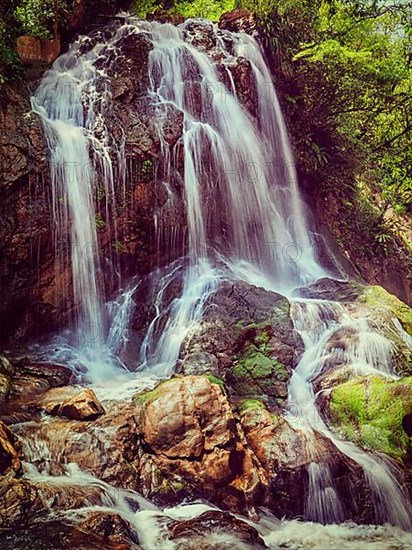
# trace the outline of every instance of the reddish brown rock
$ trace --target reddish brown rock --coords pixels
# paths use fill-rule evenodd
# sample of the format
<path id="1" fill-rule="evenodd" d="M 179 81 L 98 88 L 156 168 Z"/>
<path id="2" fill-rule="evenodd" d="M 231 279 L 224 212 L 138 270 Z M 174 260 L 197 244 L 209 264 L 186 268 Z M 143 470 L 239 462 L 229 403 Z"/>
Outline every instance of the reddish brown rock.
<path id="1" fill-rule="evenodd" d="M 105 410 L 92 389 L 85 389 L 79 392 L 75 389 L 69 388 L 56 389 L 48 391 L 41 401 L 41 408 L 50 415 L 62 416 L 76 420 L 92 420 L 104 414 Z"/>
<path id="2" fill-rule="evenodd" d="M 12 431 L 0 420 L 0 475 L 6 475 L 13 476 L 21 471 L 21 464 L 19 454 L 16 448 L 18 445 L 18 440 Z"/>
<path id="3" fill-rule="evenodd" d="M 159 491 L 159 483 L 169 499 L 178 488 L 183 490 L 184 494 L 203 497 L 235 510 L 244 511 L 250 510 L 262 497 L 267 481 L 264 473 L 255 457 L 246 444 L 242 430 L 230 407 L 228 400 L 220 386 L 209 381 L 207 377 L 189 376 L 170 380 L 161 384 L 155 390 L 138 395 L 135 402 L 139 410 L 138 422 L 142 446 L 147 452 L 141 455 L 140 463 L 141 471 L 141 489 L 146 495 L 155 496 Z"/>
<path id="4" fill-rule="evenodd" d="M 7 529 L 21 527 L 26 524 L 32 519 L 44 511 L 43 505 L 36 488 L 26 480 L 22 479 L 11 479 L 7 477 L 0 477 L 0 529 Z"/>

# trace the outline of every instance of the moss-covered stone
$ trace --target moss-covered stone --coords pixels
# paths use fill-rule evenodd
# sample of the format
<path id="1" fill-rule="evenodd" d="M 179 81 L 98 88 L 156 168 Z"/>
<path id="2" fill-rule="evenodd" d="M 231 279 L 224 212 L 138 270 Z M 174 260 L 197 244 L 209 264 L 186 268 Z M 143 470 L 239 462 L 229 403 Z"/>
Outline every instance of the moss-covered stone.
<path id="1" fill-rule="evenodd" d="M 246 399 L 240 404 L 239 409 L 240 413 L 243 413 L 250 410 L 255 410 L 266 409 L 266 408 L 265 404 L 261 401 L 256 399 Z"/>
<path id="2" fill-rule="evenodd" d="M 271 349 L 266 340 L 258 337 L 253 342 L 265 342 L 258 345 L 251 343 L 245 346 L 243 353 L 237 356 L 229 373 L 230 385 L 236 394 L 251 397 L 266 397 L 281 401 L 287 397 L 287 382 L 291 373 L 286 366 L 270 355 Z"/>
<path id="3" fill-rule="evenodd" d="M 335 388 L 331 393 L 330 408 L 332 422 L 345 438 L 350 439 L 364 448 L 383 452 L 398 460 L 404 458 L 408 443 L 408 438 L 402 427 L 402 419 L 405 414 L 412 412 L 412 377 L 408 377 L 398 380 L 389 380 L 375 376 L 357 377 Z"/>
<path id="4" fill-rule="evenodd" d="M 401 323 L 406 332 L 412 335 L 412 309 L 407 305 L 396 297 L 388 292 L 383 288 L 379 286 L 371 286 L 365 288 L 359 296 L 358 300 L 366 304 L 370 307 L 385 307 L 389 309 Z"/>

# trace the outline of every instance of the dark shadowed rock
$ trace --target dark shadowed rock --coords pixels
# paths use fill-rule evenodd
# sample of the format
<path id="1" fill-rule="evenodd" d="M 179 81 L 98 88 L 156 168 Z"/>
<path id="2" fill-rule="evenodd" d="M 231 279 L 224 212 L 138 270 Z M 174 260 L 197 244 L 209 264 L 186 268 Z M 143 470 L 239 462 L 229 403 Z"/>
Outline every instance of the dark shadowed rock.
<path id="1" fill-rule="evenodd" d="M 219 548 L 219 535 L 227 535 L 227 539 L 224 544 L 229 546 L 235 550 L 238 548 L 243 550 L 247 548 L 262 550 L 267 547 L 257 531 L 254 527 L 227 512 L 215 511 L 208 511 L 195 518 L 185 521 L 176 521 L 169 524 L 168 529 L 170 533 L 170 539 L 174 540 L 178 543 L 179 547 L 185 550 L 210 550 Z"/>
<path id="2" fill-rule="evenodd" d="M 205 305 L 203 318 L 199 325 L 183 344 L 180 356 L 182 373 L 210 373 L 223 379 L 233 395 L 256 397 L 262 396 L 275 403 L 281 404 L 287 396 L 287 384 L 291 371 L 303 349 L 302 340 L 295 330 L 290 315 L 290 304 L 286 298 L 278 294 L 241 282 L 234 283 L 227 281 L 208 299 Z"/>

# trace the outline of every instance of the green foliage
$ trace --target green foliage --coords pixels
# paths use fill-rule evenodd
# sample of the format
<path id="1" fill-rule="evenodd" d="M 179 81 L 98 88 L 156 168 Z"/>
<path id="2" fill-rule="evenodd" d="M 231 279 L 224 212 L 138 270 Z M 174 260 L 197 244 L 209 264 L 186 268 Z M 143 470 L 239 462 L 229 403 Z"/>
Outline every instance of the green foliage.
<path id="1" fill-rule="evenodd" d="M 187 18 L 204 18 L 209 19 L 212 21 L 217 21 L 223 13 L 230 11 L 235 8 L 235 0 L 194 0 L 193 2 L 188 0 L 181 0 L 176 3 L 174 9 L 180 14 Z"/>
<path id="2" fill-rule="evenodd" d="M 20 5 L 17 6 L 15 12 L 16 19 L 20 26 L 20 30 L 21 34 L 33 36 L 44 39 L 52 38 L 52 30 L 54 18 L 54 11 L 53 0 L 21 0 Z"/>
<path id="3" fill-rule="evenodd" d="M 335 388 L 332 393 L 330 407 L 333 422 L 345 437 L 368 449 L 381 451 L 400 461 L 405 455 L 408 442 L 408 438 L 402 427 L 402 417 L 412 410 L 412 376 L 396 381 L 390 381 L 377 377 L 353 379 Z"/>
<path id="4" fill-rule="evenodd" d="M 160 2 L 157 0 L 135 0 L 133 7 L 133 13 L 137 16 L 144 19 L 150 14 L 156 11 L 160 6 Z"/>

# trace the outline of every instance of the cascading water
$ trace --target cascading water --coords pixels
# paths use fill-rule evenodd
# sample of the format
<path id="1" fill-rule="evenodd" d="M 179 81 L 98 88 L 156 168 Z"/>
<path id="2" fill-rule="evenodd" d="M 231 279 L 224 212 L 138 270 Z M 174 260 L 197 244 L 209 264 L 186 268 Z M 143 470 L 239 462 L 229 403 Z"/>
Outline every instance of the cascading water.
<path id="1" fill-rule="evenodd" d="M 56 270 L 63 274 L 61 287 L 56 290 L 63 295 L 73 289 L 71 302 L 74 306 L 73 329 L 70 344 L 82 352 L 82 358 L 91 371 L 94 365 L 100 364 L 101 370 L 107 362 L 104 358 L 106 352 L 100 353 L 105 339 L 104 296 L 103 284 L 100 277 L 100 258 L 96 226 L 95 194 L 97 185 L 103 186 L 106 197 L 114 197 L 114 182 L 116 174 L 116 185 L 121 185 L 124 174 L 122 167 L 123 162 L 119 162 L 120 170 L 115 174 L 109 150 L 113 145 L 105 127 L 104 119 L 110 96 L 104 71 L 97 68 L 97 63 L 110 47 L 100 43 L 86 54 L 82 54 L 81 46 L 89 39 L 84 39 L 74 45 L 68 53 L 59 57 L 43 79 L 32 100 L 32 108 L 41 117 L 50 152 Z M 108 218 L 114 225 L 112 234 L 116 234 L 114 210 L 115 206 L 113 198 L 111 204 L 106 199 L 106 210 L 111 213 Z M 65 266 L 71 266 L 72 275 L 64 274 Z M 121 143 L 116 153 L 121 156 Z M 94 375 L 100 376 L 95 370 Z"/>
<path id="2" fill-rule="evenodd" d="M 390 368 L 392 347 L 389 341 L 383 336 L 371 331 L 365 319 L 352 319 L 340 303 L 311 300 L 293 302 L 293 315 L 296 328 L 301 335 L 305 345 L 305 351 L 292 376 L 289 387 L 289 398 L 290 420 L 307 434 L 309 445 L 309 453 L 313 453 L 313 461 L 309 466 L 309 477 L 310 489 L 308 493 L 307 518 L 324 523 L 341 522 L 344 518 L 344 512 L 328 464 L 317 462 L 313 432 L 318 432 L 329 438 L 341 452 L 361 466 L 373 494 L 374 514 L 376 523 L 388 522 L 409 530 L 412 525 L 407 497 L 390 465 L 378 458 L 335 436 L 327 427 L 318 410 L 312 383 L 328 363 L 332 361 L 353 367 L 356 373 L 364 375 L 378 373 L 385 376 L 391 376 Z M 340 331 L 346 332 L 348 338 L 345 342 L 346 355 L 329 344 Z"/>
<path id="3" fill-rule="evenodd" d="M 33 99 L 33 108 L 42 118 L 51 155 L 57 270 L 71 264 L 75 311 L 73 344 L 93 379 L 110 377 L 112 363 L 107 356 L 119 354 L 126 344 L 135 288 L 131 287 L 105 309 L 106 298 L 100 278 L 101 266 L 95 220 L 94 194 L 97 178 L 107 193 L 114 197 L 114 187 L 124 182 L 125 170 L 122 143 L 117 148 L 105 128 L 104 117 L 110 109 L 110 93 L 102 61 L 111 54 L 121 55 L 122 38 L 131 33 L 146 33 L 154 46 L 149 55 L 150 94 L 155 105 L 172 105 L 183 114 L 183 135 L 176 147 L 184 147 L 184 194 L 188 243 L 187 254 L 161 277 L 154 305 L 155 315 L 147 330 L 136 362 L 145 370 L 164 378 L 173 372 L 183 340 L 201 318 L 204 303 L 224 277 L 238 278 L 274 290 L 287 293 L 326 274 L 316 261 L 297 185 L 294 163 L 285 125 L 269 72 L 256 40 L 245 34 L 222 31 L 205 22 L 189 22 L 180 27 L 130 20 L 118 29 L 108 29 L 104 44 L 100 40 L 83 55 L 81 48 L 83 38 L 58 60 L 43 80 Z M 389 466 L 332 434 L 320 416 L 311 382 L 331 360 L 354 367 L 359 374 L 378 373 L 391 377 L 390 343 L 373 331 L 363 319 L 353 320 L 338 303 L 295 300 L 292 309 L 296 328 L 302 335 L 306 348 L 290 382 L 288 420 L 304 432 L 311 457 L 306 518 L 324 523 L 344 521 L 345 512 L 328 465 L 318 464 L 313 434 L 317 431 L 327 438 L 344 454 L 362 467 L 375 498 L 375 520 L 410 528 L 405 497 Z M 250 70 L 256 112 L 253 118 L 241 104 L 231 68 L 241 57 Z M 165 306 L 164 293 L 176 277 L 183 282 L 180 296 Z M 343 329 L 354 338 L 344 349 L 329 346 L 333 334 Z M 163 173 L 167 178 L 177 171 L 176 156 L 165 147 Z M 128 520 L 135 521 L 123 497 L 109 504 L 122 512 Z M 197 28 L 202 28 L 214 46 L 205 49 L 196 38 Z M 114 204 L 106 204 L 107 210 L 115 228 Z M 69 260 L 62 257 L 66 249 L 62 244 L 70 244 Z M 113 165 L 113 148 L 118 162 Z M 164 327 L 162 333 L 157 335 L 158 326 Z M 167 187 L 172 202 L 173 192 Z"/>
<path id="4" fill-rule="evenodd" d="M 184 187 L 187 212 L 189 265 L 185 273 L 182 295 L 172 306 L 169 321 L 149 361 L 149 366 L 154 367 L 165 376 L 169 375 L 176 362 L 183 339 L 201 314 L 203 302 L 217 286 L 221 273 L 215 266 L 217 259 L 237 277 L 254 282 L 258 276 L 266 287 L 289 289 L 326 274 L 315 261 L 296 185 L 296 173 L 284 121 L 270 76 L 256 41 L 244 34 L 229 35 L 234 44 L 234 56 L 244 56 L 251 65 L 257 104 L 257 121 L 253 121 L 236 98 L 236 90 L 232 77 L 228 88 L 217 71 L 213 56 L 192 45 L 186 29 L 155 23 L 147 27 L 154 45 L 149 58 L 151 89 L 155 102 L 171 103 L 183 112 Z M 220 33 L 209 24 L 202 23 L 213 37 L 217 54 L 230 61 L 234 59 L 225 46 Z M 165 173 L 170 173 L 170 156 Z"/>

